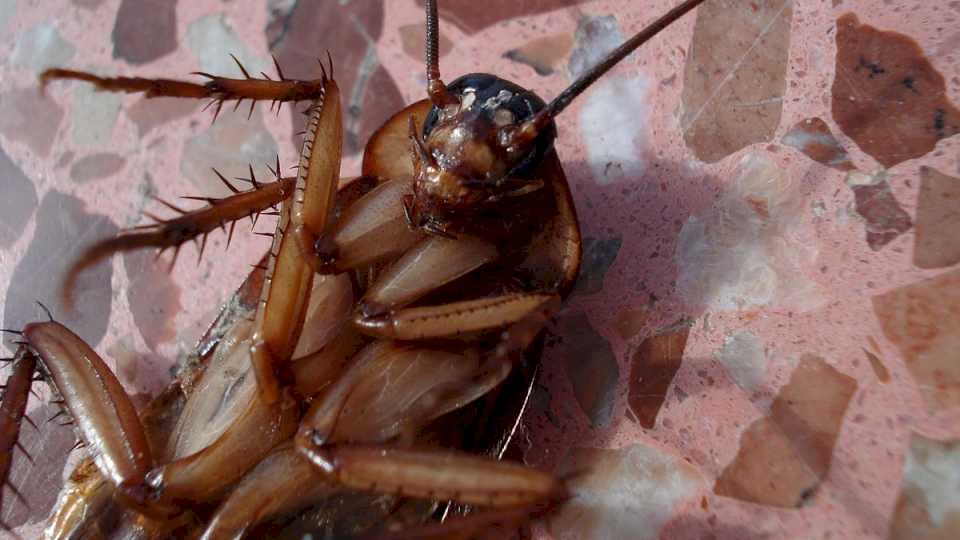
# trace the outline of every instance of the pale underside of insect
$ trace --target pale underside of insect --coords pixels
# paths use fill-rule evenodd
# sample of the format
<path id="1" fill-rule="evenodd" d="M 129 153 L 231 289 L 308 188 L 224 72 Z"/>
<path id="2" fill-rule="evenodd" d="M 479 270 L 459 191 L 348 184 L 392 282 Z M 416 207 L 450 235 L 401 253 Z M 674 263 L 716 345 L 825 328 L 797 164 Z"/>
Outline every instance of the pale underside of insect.
<path id="1" fill-rule="evenodd" d="M 207 235 L 280 205 L 271 249 L 207 332 L 177 380 L 140 413 L 97 353 L 53 318 L 10 330 L 18 347 L 0 413 L 0 479 L 6 479 L 34 374 L 51 384 L 89 453 L 62 493 L 45 533 L 52 538 L 234 538 L 251 534 L 298 537 L 307 532 L 347 536 L 362 534 L 422 538 L 473 537 L 496 527 L 515 527 L 556 507 L 568 496 L 563 479 L 499 459 L 510 439 L 536 371 L 539 334 L 575 281 L 580 263 L 580 232 L 567 182 L 552 144 L 557 132 L 553 120 L 573 98 L 643 42 L 703 1 L 688 0 L 627 42 L 547 104 L 528 91 L 493 75 L 471 74 L 445 85 L 438 74 L 436 2 L 427 1 L 427 99 L 397 112 L 366 143 L 361 177 L 344 182 L 339 179 L 342 132 L 339 92 L 330 59 L 319 80 L 306 81 L 264 78 L 229 79 L 207 74 L 205 85 L 164 79 L 106 78 L 57 68 L 43 73 L 43 85 L 58 79 L 83 80 L 103 90 L 192 99 L 212 97 L 217 112 L 225 101 L 311 102 L 296 178 L 282 178 L 278 161 L 274 180 L 241 192 L 224 179 L 234 194 L 170 220 L 138 227 L 92 245 L 74 265 L 63 286 L 68 296 L 80 271 L 119 251 L 151 247 L 178 250 L 188 240 L 199 239 L 202 251 Z M 434 520 L 448 500 L 459 515 L 440 523 Z"/>

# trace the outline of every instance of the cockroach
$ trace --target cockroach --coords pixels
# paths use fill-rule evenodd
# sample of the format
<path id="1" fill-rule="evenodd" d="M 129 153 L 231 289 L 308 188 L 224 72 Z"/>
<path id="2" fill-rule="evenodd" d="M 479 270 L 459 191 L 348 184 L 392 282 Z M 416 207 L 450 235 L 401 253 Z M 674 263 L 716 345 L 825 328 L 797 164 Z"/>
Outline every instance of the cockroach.
<path id="1" fill-rule="evenodd" d="M 100 90 L 192 99 L 211 98 L 216 114 L 227 101 L 309 102 L 307 127 L 295 177 L 283 178 L 278 158 L 274 180 L 243 192 L 222 178 L 233 194 L 175 218 L 135 228 L 95 243 L 74 263 L 63 285 L 67 297 L 81 271 L 119 251 L 153 248 L 178 250 L 187 241 L 199 239 L 242 218 L 281 205 L 271 248 L 199 344 L 194 363 L 141 413 L 95 351 L 53 317 L 12 330 L 18 344 L 0 414 L 0 472 L 5 480 L 35 370 L 54 389 L 90 456 L 77 467 L 48 524 L 49 538 L 236 538 L 248 535 L 295 538 L 306 533 L 347 537 L 359 534 L 421 538 L 474 537 L 497 527 L 515 527 L 558 507 L 569 495 L 562 478 L 499 459 L 512 432 L 493 444 L 480 443 L 462 428 L 489 425 L 491 407 L 504 403 L 514 423 L 522 412 L 524 401 L 511 398 L 510 380 L 523 392 L 531 386 L 538 359 L 538 337 L 575 282 L 581 258 L 580 231 L 566 178 L 553 145 L 558 133 L 553 119 L 590 85 L 639 46 L 704 0 L 687 0 L 620 46 L 549 102 L 505 79 L 485 73 L 467 74 L 446 85 L 439 76 L 437 2 L 428 0 L 426 6 L 426 99 L 397 112 L 368 140 L 360 178 L 340 183 L 342 127 L 340 97 L 331 57 L 315 81 L 276 78 L 228 78 L 200 72 L 206 83 L 132 77 L 107 78 L 69 69 L 49 69 L 41 77 L 43 86 L 58 80 L 85 81 Z M 454 513 L 439 511 L 442 502 L 455 503 Z"/>

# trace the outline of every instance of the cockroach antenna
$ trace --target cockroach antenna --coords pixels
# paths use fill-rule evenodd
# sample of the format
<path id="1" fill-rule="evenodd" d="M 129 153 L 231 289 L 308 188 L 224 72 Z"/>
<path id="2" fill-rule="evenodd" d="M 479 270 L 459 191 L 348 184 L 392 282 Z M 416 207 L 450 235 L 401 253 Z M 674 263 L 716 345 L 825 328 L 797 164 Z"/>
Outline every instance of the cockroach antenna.
<path id="1" fill-rule="evenodd" d="M 592 67 L 558 95 L 541 111 L 529 120 L 516 132 L 516 136 L 528 137 L 533 136 L 545 127 L 577 97 L 598 79 L 631 53 L 678 19 L 704 2 L 706 0 L 686 0 L 643 29 L 610 53 L 600 62 Z M 439 45 L 438 18 L 436 0 L 425 0 L 426 18 L 425 57 L 428 96 L 434 105 L 440 107 L 457 102 L 457 97 L 449 92 L 441 80 L 439 70 Z"/>
<path id="2" fill-rule="evenodd" d="M 558 115 L 578 96 L 588 88 L 597 80 L 635 50 L 655 36 L 661 31 L 690 11 L 701 4 L 706 0 L 686 0 L 643 29 L 610 53 L 601 61 L 589 69 L 547 104 L 545 108 L 526 121 L 512 134 L 513 143 L 520 143 L 534 139 Z"/>
<path id="3" fill-rule="evenodd" d="M 425 42 L 427 91 L 430 99 L 434 106 L 439 107 L 458 103 L 458 98 L 450 92 L 440 78 L 439 65 L 439 43 L 438 20 L 436 0 L 426 0 L 425 4 L 426 14 L 426 31 Z"/>
<path id="4" fill-rule="evenodd" d="M 54 322 L 54 318 L 52 316 L 50 309 L 37 299 L 36 302 L 45 313 L 48 318 L 49 322 Z"/>

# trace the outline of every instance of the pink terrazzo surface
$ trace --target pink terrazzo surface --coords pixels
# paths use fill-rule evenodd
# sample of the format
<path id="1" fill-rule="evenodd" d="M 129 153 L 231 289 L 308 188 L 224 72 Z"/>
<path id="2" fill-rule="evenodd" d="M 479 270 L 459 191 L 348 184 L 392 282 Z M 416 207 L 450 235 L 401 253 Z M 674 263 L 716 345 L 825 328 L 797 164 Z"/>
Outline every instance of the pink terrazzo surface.
<path id="1" fill-rule="evenodd" d="M 576 499 L 537 532 L 554 538 L 960 538 L 960 142 L 960 23 L 960 2 L 708 0 L 699 17 L 684 18 L 616 69 L 561 116 L 557 146 L 574 194 L 585 242 L 584 274 L 550 333 L 543 372 L 518 442 L 527 462 L 552 471 L 591 470 L 575 482 Z M 276 117 L 259 105 L 248 122 L 245 109 L 216 120 L 191 103 L 95 93 L 85 85 L 57 83 L 40 95 L 36 75 L 46 67 L 61 66 L 107 74 L 183 77 L 196 70 L 237 76 L 232 52 L 253 72 L 272 72 L 271 51 L 279 57 L 287 76 L 316 77 L 315 58 L 331 50 L 347 103 L 347 148 L 354 150 L 388 113 L 424 96 L 421 53 L 422 11 L 415 1 L 306 2 L 57 0 L 39 3 L 0 0 L 0 273 L 5 328 L 41 316 L 33 300 L 45 301 L 114 365 L 124 385 L 142 401 L 168 383 L 174 360 L 192 348 L 204 327 L 267 247 L 264 238 L 239 233 L 228 251 L 225 237 L 214 234 L 200 263 L 188 248 L 171 273 L 150 255 L 124 255 L 87 274 L 78 303 L 83 316 L 67 314 L 55 299 L 61 271 L 83 244 L 144 221 L 144 211 L 163 212 L 148 196 L 223 195 L 210 166 L 239 177 L 251 162 L 260 174 L 278 153 L 282 163 L 293 164 L 298 146 L 288 108 Z M 447 81 L 474 70 L 495 73 L 551 97 L 601 54 L 669 8 L 673 0 L 492 1 L 441 1 L 442 71 Z M 17 455 L 13 479 L 31 508 L 5 496 L 2 519 L 28 538 L 37 535 L 54 501 L 74 435 L 53 422 L 24 435 L 36 466 Z M 34 399 L 30 414 L 38 421 L 50 416 L 52 407 Z M 344 162 L 344 176 L 358 172 L 358 154 Z"/>

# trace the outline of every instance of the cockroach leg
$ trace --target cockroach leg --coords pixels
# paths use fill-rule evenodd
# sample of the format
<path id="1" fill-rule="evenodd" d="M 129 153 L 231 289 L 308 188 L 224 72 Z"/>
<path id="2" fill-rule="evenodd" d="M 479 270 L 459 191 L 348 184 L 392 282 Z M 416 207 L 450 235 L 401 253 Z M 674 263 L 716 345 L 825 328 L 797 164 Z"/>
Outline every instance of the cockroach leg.
<path id="1" fill-rule="evenodd" d="M 411 340 L 450 337 L 507 326 L 526 317 L 540 309 L 548 303 L 560 299 L 557 295 L 545 293 L 516 293 L 505 295 L 468 300 L 433 306 L 422 306 L 382 312 L 370 316 L 358 311 L 354 319 L 355 325 L 368 335 L 390 339 Z"/>
<path id="2" fill-rule="evenodd" d="M 390 308 L 397 308 L 411 303 L 428 293 L 498 258 L 497 248 L 491 243 L 474 237 L 464 236 L 454 240 L 432 235 L 410 249 L 389 268 L 369 289 L 356 310 L 367 317 L 383 313 Z"/>
<path id="3" fill-rule="evenodd" d="M 85 534 L 89 538 L 107 537 L 100 530 L 100 520 L 110 513 L 111 507 L 114 503 L 113 495 L 116 488 L 105 478 L 91 461 L 87 460 L 77 467 L 71 476 L 71 483 L 75 482 L 72 478 L 83 477 L 83 482 L 77 482 L 68 489 L 61 493 L 57 505 L 59 509 L 50 519 L 44 532 L 46 538 L 56 539 L 83 538 Z"/>
<path id="4" fill-rule="evenodd" d="M 296 388 L 299 395 L 307 397 L 315 395 L 335 381 L 345 369 L 350 361 L 369 340 L 352 327 L 348 325 L 328 343 L 315 352 L 300 358 L 295 359 L 291 367 L 296 383 Z"/>
<path id="5" fill-rule="evenodd" d="M 72 264 L 66 273 L 60 292 L 66 306 L 72 306 L 72 293 L 79 275 L 86 269 L 114 253 L 153 247 L 161 250 L 174 249 L 176 254 L 185 242 L 202 237 L 201 256 L 207 235 L 219 228 L 225 229 L 228 223 L 231 237 L 236 220 L 249 216 L 255 216 L 281 202 L 294 192 L 295 178 L 279 178 L 274 182 L 258 184 L 251 190 L 239 191 L 217 172 L 220 179 L 234 191 L 233 195 L 218 199 L 202 198 L 209 206 L 195 211 L 184 211 L 169 203 L 164 204 L 183 215 L 123 231 L 114 237 L 101 240 L 88 247 Z"/>
<path id="6" fill-rule="evenodd" d="M 214 514 L 200 540 L 215 540 L 240 538 L 258 523 L 277 515 L 283 515 L 309 506 L 342 489 L 327 479 L 311 464 L 288 444 L 276 449 L 242 479 Z"/>
<path id="7" fill-rule="evenodd" d="M 306 314 L 313 283 L 313 272 L 304 261 L 295 235 L 289 233 L 297 211 L 300 224 L 319 214 L 324 225 L 335 207 L 332 195 L 321 201 L 324 191 L 310 190 L 306 185 L 310 181 L 336 186 L 339 152 L 303 161 L 298 179 L 278 182 L 286 185 L 271 198 L 258 198 L 263 204 L 285 200 L 271 252 L 264 289 L 255 322 L 238 321 L 216 350 L 217 360 L 207 369 L 188 401 L 171 443 L 170 462 L 154 469 L 149 452 L 137 454 L 144 458 L 129 465 L 121 452 L 111 459 L 121 464 L 96 462 L 107 478 L 117 485 L 117 493 L 128 505 L 152 514 L 171 509 L 171 514 L 185 504 L 215 500 L 224 495 L 224 490 L 257 464 L 271 449 L 292 436 L 300 413 L 288 391 L 280 393 L 275 364 L 285 365 L 293 355 Z M 111 402 L 102 398 L 93 388 L 70 386 L 70 380 L 54 374 L 54 382 L 64 395 L 69 408 L 87 407 L 79 412 L 87 425 L 107 413 L 91 410 L 86 401 L 98 399 L 108 407 Z M 335 84 L 329 80 L 324 95 L 334 99 L 314 104 L 313 115 L 322 119 L 323 110 L 339 106 Z M 339 291 L 350 280 L 331 276 L 323 282 Z M 324 121 L 315 121 L 307 140 L 317 140 Z M 349 295 L 338 324 L 342 327 L 349 316 Z M 111 422 L 117 440 L 126 433 L 118 421 Z M 54 350 L 56 344 L 30 343 L 41 351 Z M 237 218 L 249 212 L 250 204 L 237 204 Z M 126 419 L 128 406 L 117 406 L 119 419 Z M 208 224 L 223 218 L 223 214 L 203 221 Z M 208 211 L 213 212 L 225 205 L 214 203 Z M 268 188 L 262 187 L 250 194 L 256 196 Z M 86 345 L 69 342 L 77 350 Z M 298 193 L 296 198 L 285 197 L 292 191 Z M 119 452 L 111 447 L 109 456 Z M 29 338 L 33 324 L 25 332 Z M 239 192 L 233 198 L 248 195 Z"/>
<path id="8" fill-rule="evenodd" d="M 190 502 L 212 500 L 222 495 L 224 490 L 260 461 L 276 445 L 291 437 L 297 424 L 299 412 L 288 394 L 274 404 L 267 404 L 260 398 L 250 361 L 250 338 L 253 324 L 242 318 L 224 336 L 202 376 L 190 394 L 167 446 L 169 462 L 150 471 L 139 491 L 130 490 L 130 496 L 148 500 L 157 499 L 179 505 Z"/>
<path id="9" fill-rule="evenodd" d="M 515 464 L 499 463 L 476 457 L 437 451 L 396 450 L 370 444 L 384 442 L 399 435 L 416 432 L 431 420 L 465 405 L 486 394 L 504 380 L 523 351 L 527 349 L 559 306 L 559 297 L 550 295 L 539 301 L 536 307 L 511 324 L 492 348 L 485 353 L 465 351 L 456 354 L 414 345 L 377 341 L 359 353 L 350 367 L 306 414 L 295 439 L 295 447 L 315 465 L 346 487 L 416 497 L 456 500 L 465 503 L 503 507 L 542 503 L 564 496 L 563 483 L 550 476 Z M 412 374 L 409 381 L 395 380 L 393 373 Z"/>
<path id="10" fill-rule="evenodd" d="M 21 423 L 25 416 L 25 412 L 36 369 L 36 358 L 26 345 L 19 345 L 12 359 L 12 372 L 8 379 L 3 392 L 3 398 L 0 404 L 0 509 L 3 509 L 3 486 L 9 483 L 9 474 L 11 469 L 13 453 L 17 446 Z M 8 526 L 0 520 L 0 529 L 9 530 Z"/>
<path id="11" fill-rule="evenodd" d="M 313 257 L 314 238 L 325 232 L 334 212 L 341 154 L 339 91 L 335 82 L 328 78 L 318 99 L 312 103 L 307 132 L 304 139 L 294 195 L 283 207 L 271 248 L 271 254 L 251 345 L 251 358 L 262 397 L 268 405 L 274 403 L 280 398 L 280 382 L 292 383 L 289 365 L 302 329 L 314 275 L 310 262 Z"/>
<path id="12" fill-rule="evenodd" d="M 173 503 L 193 501 L 208 502 L 218 500 L 229 486 L 257 464 L 273 447 L 292 436 L 297 424 L 298 411 L 294 401 L 288 397 L 273 404 L 264 404 L 258 393 L 252 392 L 249 402 L 243 405 L 239 415 L 215 441 L 198 452 L 156 468 L 147 475 L 145 484 L 149 489 L 148 498 L 153 497 Z M 194 429 L 204 429 L 201 425 Z"/>
<path id="13" fill-rule="evenodd" d="M 322 273 L 336 273 L 388 260 L 404 252 L 425 236 L 407 226 L 402 201 L 403 197 L 410 193 L 411 182 L 409 178 L 400 178 L 387 181 L 377 187 L 350 206 L 327 233 L 319 237 L 315 245 L 318 271 Z"/>
<path id="14" fill-rule="evenodd" d="M 378 358 L 389 354 L 391 349 L 390 342 L 373 342 L 356 354 L 345 371 L 340 375 L 331 388 L 326 391 L 321 399 L 315 401 L 305 415 L 295 437 L 297 447 L 326 444 L 332 438 L 344 408 L 353 391 L 363 378 L 372 372 L 371 366 L 375 365 Z"/>
<path id="15" fill-rule="evenodd" d="M 451 351 L 440 348 L 392 342 L 377 342 L 365 348 L 337 381 L 321 396 L 304 417 L 297 438 L 298 444 L 322 444 L 330 442 L 383 442 L 398 435 L 411 417 L 410 407 L 416 408 L 424 396 L 435 392 L 439 388 L 467 385 L 479 366 L 480 355 L 472 351 Z"/>
<path id="16" fill-rule="evenodd" d="M 465 453 L 445 450 L 409 450 L 381 445 L 328 445 L 300 450 L 310 461 L 345 487 L 379 493 L 440 500 L 454 500 L 462 503 L 502 508 L 561 500 L 567 497 L 567 491 L 562 481 L 549 474 L 518 464 L 492 460 Z"/>
<path id="17" fill-rule="evenodd" d="M 355 299 L 354 283 L 349 274 L 339 274 L 337 275 L 321 275 L 315 276 L 306 315 L 304 321 L 304 327 L 310 329 L 301 334 L 292 356 L 292 362 L 302 362 L 322 352 L 331 342 L 339 340 L 344 328 L 348 328 Z"/>
<path id="18" fill-rule="evenodd" d="M 112 484 L 119 487 L 141 485 L 146 474 L 153 465 L 152 453 L 136 410 L 118 380 L 95 351 L 81 339 L 56 321 L 27 324 L 23 331 L 31 349 L 36 352 L 74 420 L 81 439 L 93 452 L 92 458 L 97 467 Z M 173 511 L 158 505 L 141 506 L 131 499 L 130 504 L 149 514 L 164 515 Z"/>
<path id="19" fill-rule="evenodd" d="M 255 318 L 255 333 L 251 340 L 250 358 L 260 391 L 267 403 L 276 403 L 280 397 L 280 379 L 285 378 L 285 365 L 292 355 L 301 330 L 306 312 L 308 295 L 312 288 L 314 273 L 304 261 L 295 238 L 289 233 L 290 221 L 290 203 L 285 201 L 271 247 L 265 283 Z"/>
<path id="20" fill-rule="evenodd" d="M 484 361 L 474 370 L 470 377 L 459 380 L 451 380 L 438 385 L 423 394 L 407 408 L 398 430 L 401 435 L 408 438 L 429 422 L 445 414 L 461 408 L 485 395 L 501 384 L 511 372 L 514 364 L 531 345 L 547 323 L 558 312 L 560 305 L 560 298 L 554 295 L 542 302 L 539 307 L 531 311 L 505 329 L 494 346 L 483 354 Z"/>
<path id="21" fill-rule="evenodd" d="M 60 68 L 48 69 L 41 74 L 41 89 L 45 89 L 50 82 L 57 80 L 78 80 L 94 84 L 98 90 L 111 92 L 142 93 L 148 98 L 167 97 L 201 99 L 210 98 L 215 106 L 214 120 L 219 113 L 225 101 L 236 100 L 237 108 L 243 100 L 250 100 L 250 115 L 257 101 L 270 101 L 272 108 L 286 102 L 313 101 L 321 96 L 327 79 L 326 69 L 321 62 L 322 78 L 313 80 L 300 80 L 286 79 L 274 58 L 279 80 L 274 80 L 262 72 L 263 79 L 252 78 L 239 61 L 234 58 L 243 75 L 243 80 L 217 76 L 201 72 L 194 73 L 209 80 L 203 84 L 171 79 L 131 77 L 101 77 L 88 72 Z"/>
<path id="22" fill-rule="evenodd" d="M 302 146 L 298 167 L 299 171 L 293 203 L 291 220 L 294 234 L 299 244 L 303 257 L 316 272 L 318 268 L 315 253 L 315 244 L 319 236 L 325 232 L 333 217 L 338 186 L 342 145 L 342 125 L 339 90 L 336 84 L 331 80 L 312 107 L 308 120 L 306 133 Z"/>
<path id="23" fill-rule="evenodd" d="M 99 469 L 115 484 L 140 481 L 152 465 L 152 455 L 135 409 L 119 382 L 100 357 L 82 340 L 61 324 L 54 322 L 29 323 L 23 331 L 33 349 L 37 352 L 75 422 L 82 437 L 89 446 L 99 449 L 99 454 L 94 457 Z"/>

